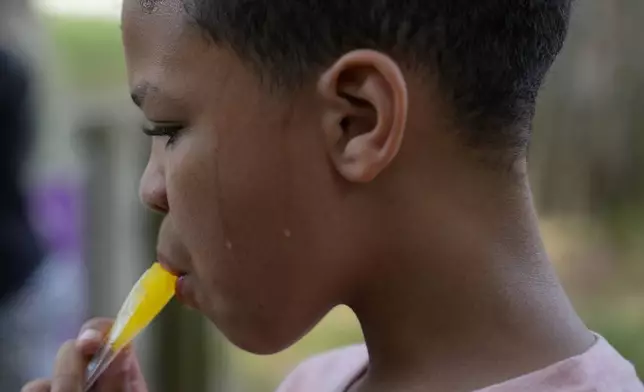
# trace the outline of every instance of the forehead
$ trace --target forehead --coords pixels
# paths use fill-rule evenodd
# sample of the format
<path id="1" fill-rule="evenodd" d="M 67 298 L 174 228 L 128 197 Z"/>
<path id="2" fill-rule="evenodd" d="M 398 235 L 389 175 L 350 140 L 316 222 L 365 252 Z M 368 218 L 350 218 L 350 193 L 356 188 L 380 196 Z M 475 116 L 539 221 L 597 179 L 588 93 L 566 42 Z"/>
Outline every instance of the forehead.
<path id="1" fill-rule="evenodd" d="M 181 0 L 125 0 L 123 4 L 122 21 L 123 39 L 127 55 L 146 56 L 161 56 L 179 41 L 190 29 L 187 23 Z"/>
<path id="2" fill-rule="evenodd" d="M 123 17 L 126 13 L 130 16 L 138 14 L 159 15 L 164 15 L 180 13 L 185 9 L 185 0 L 123 0 Z"/>
<path id="3" fill-rule="evenodd" d="M 245 107 L 249 100 L 269 97 L 256 74 L 233 51 L 215 44 L 186 14 L 182 0 L 165 0 L 147 3 L 140 0 L 124 0 L 122 26 L 128 76 L 131 93 L 136 94 L 143 89 L 146 93 L 137 95 L 145 98 L 145 104 L 141 105 L 145 114 L 153 117 L 176 116 L 177 111 L 191 115 L 206 113 L 213 115 L 237 109 L 228 107 L 234 105 Z"/>
<path id="4" fill-rule="evenodd" d="M 133 90 L 140 85 L 151 84 L 166 88 L 171 84 L 186 84 L 190 78 L 198 78 L 210 69 L 210 75 L 214 76 L 218 72 L 212 68 L 221 68 L 226 65 L 215 58 L 218 52 L 198 29 L 190 23 L 181 0 L 125 0 L 123 5 L 122 20 L 123 39 L 130 85 Z M 213 67 L 213 62 L 217 62 L 217 67 Z"/>

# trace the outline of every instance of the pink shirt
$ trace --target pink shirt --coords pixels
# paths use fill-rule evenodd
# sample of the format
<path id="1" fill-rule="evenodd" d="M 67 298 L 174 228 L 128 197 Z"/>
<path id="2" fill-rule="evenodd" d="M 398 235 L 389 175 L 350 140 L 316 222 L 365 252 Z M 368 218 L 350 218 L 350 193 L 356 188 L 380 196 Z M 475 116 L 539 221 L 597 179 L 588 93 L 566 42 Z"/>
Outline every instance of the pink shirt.
<path id="1" fill-rule="evenodd" d="M 603 338 L 599 337 L 597 342 L 585 353 L 550 366 L 546 368 L 497 385 L 485 388 L 475 392 L 644 392 L 644 386 L 638 378 L 633 366 L 626 360 Z M 368 362 L 367 350 L 364 344 L 337 350 L 309 359 L 298 367 L 277 390 L 277 392 L 344 392 L 365 372 Z"/>

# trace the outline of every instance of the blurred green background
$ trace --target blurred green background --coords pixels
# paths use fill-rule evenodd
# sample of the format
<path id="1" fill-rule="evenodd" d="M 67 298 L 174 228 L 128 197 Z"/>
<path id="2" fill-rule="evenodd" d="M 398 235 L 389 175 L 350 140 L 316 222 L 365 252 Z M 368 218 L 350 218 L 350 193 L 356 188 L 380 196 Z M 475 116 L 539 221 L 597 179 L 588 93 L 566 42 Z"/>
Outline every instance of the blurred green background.
<path id="1" fill-rule="evenodd" d="M 644 46 L 640 43 L 639 24 L 644 15 L 644 3 L 640 0 L 613 2 L 602 0 L 587 0 L 577 3 L 569 42 L 551 74 L 541 98 L 530 156 L 532 181 L 547 247 L 574 302 L 591 328 L 602 334 L 644 374 L 644 180 Z M 126 106 L 125 73 L 118 20 L 113 19 L 45 15 L 43 19 L 44 30 L 49 37 L 52 53 L 50 60 L 55 77 L 70 99 L 53 105 L 74 105 L 73 117 L 82 119 L 72 123 L 75 128 L 92 127 L 93 120 L 105 127 L 124 127 L 129 123 L 115 120 Z M 310 355 L 338 346 L 360 341 L 361 337 L 356 320 L 348 309 L 342 308 L 335 311 L 305 339 L 284 353 L 268 358 L 245 354 L 223 342 L 212 328 L 202 326 L 198 318 L 174 308 L 172 320 L 167 318 L 151 334 L 150 347 L 169 345 L 169 341 L 158 337 L 190 324 L 210 340 L 213 353 L 209 369 L 214 369 L 203 383 L 217 386 L 224 391 L 271 391 L 294 365 Z M 131 159 L 134 178 L 140 173 L 145 156 Z M 181 359 L 169 354 L 156 359 L 172 368 L 172 363 Z M 201 377 L 205 369 L 195 366 L 188 377 Z M 203 339 L 199 338 L 185 344 L 199 346 Z M 173 375 L 150 375 L 162 379 Z M 191 362 L 188 353 L 181 360 Z M 188 320 L 178 326 L 176 319 Z M 150 225 L 143 233 L 153 232 Z M 157 348 L 157 352 L 173 352 Z M 159 391 L 172 389 L 159 387 Z"/>

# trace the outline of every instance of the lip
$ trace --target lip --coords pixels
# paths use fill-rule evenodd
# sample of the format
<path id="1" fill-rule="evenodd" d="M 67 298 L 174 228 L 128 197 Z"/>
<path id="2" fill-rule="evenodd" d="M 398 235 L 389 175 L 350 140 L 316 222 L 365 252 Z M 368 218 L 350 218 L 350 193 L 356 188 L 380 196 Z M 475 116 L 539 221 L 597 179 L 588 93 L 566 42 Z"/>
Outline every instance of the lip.
<path id="1" fill-rule="evenodd" d="M 157 254 L 157 261 L 163 269 L 164 269 L 171 274 L 179 278 L 184 276 L 188 274 L 186 272 L 174 267 L 167 261 L 168 259 L 162 255 L 161 254 Z"/>
<path id="2" fill-rule="evenodd" d="M 190 298 L 186 295 L 186 277 L 184 276 L 178 279 L 175 285 L 175 295 L 177 300 L 183 304 L 185 304 L 189 303 L 188 299 Z"/>
<path id="3" fill-rule="evenodd" d="M 185 306 L 195 310 L 199 309 L 195 294 L 194 279 L 192 275 L 188 274 L 182 276 L 177 279 L 175 286 L 175 298 L 181 303 Z"/>
<path id="4" fill-rule="evenodd" d="M 162 268 L 178 278 L 175 284 L 175 297 L 178 301 L 187 306 L 194 309 L 197 309 L 197 303 L 194 297 L 193 280 L 191 275 L 187 272 L 175 267 L 168 262 L 169 259 L 159 253 L 157 255 L 157 261 Z"/>

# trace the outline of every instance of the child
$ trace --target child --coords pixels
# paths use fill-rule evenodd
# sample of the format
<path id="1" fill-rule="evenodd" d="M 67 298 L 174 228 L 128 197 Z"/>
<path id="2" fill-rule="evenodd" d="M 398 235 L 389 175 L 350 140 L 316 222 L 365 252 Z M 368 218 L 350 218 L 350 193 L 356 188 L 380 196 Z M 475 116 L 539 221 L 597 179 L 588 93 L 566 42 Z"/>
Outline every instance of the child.
<path id="1" fill-rule="evenodd" d="M 235 345 L 257 354 L 271 354 L 291 346 L 336 305 L 347 304 L 357 313 L 367 344 L 326 354 L 306 362 L 285 381 L 279 392 L 476 391 L 644 391 L 631 365 L 600 337 L 588 331 L 571 306 L 552 269 L 542 245 L 526 173 L 526 152 L 538 88 L 564 42 L 570 10 L 570 0 L 481 1 L 461 0 L 242 0 L 124 1 L 123 32 L 132 97 L 150 122 L 144 131 L 152 137 L 152 153 L 140 187 L 145 204 L 167 216 L 159 238 L 159 260 L 181 278 L 176 290 L 181 300 L 205 314 Z M 79 339 L 62 347 L 53 381 L 34 381 L 25 391 L 80 391 L 84 367 L 109 323 L 101 320 L 90 322 Z M 98 391 L 146 391 L 132 353 L 126 354 L 103 379 Z"/>

